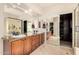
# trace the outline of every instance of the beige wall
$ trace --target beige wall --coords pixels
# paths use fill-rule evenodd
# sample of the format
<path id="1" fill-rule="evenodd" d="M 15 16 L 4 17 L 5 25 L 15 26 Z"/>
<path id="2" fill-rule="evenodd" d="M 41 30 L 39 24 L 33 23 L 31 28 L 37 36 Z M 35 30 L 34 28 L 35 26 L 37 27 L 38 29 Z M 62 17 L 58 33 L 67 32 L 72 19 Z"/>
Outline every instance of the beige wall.
<path id="1" fill-rule="evenodd" d="M 4 34 L 4 22 L 3 9 L 3 4 L 0 4 L 0 54 L 3 54 L 3 40 L 1 38 Z"/>

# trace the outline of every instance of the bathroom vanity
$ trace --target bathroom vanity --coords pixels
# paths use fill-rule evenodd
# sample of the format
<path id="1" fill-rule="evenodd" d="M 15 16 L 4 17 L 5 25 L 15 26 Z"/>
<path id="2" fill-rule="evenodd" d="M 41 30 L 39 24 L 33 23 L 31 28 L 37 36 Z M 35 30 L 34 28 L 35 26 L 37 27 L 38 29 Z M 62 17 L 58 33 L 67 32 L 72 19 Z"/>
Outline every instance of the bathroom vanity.
<path id="1" fill-rule="evenodd" d="M 42 44 L 44 43 L 44 33 L 39 33 L 41 34 L 29 35 L 27 36 L 26 34 L 26 37 L 20 38 L 8 38 L 7 40 L 5 37 L 3 41 L 4 45 L 4 55 L 27 55 L 31 53 L 32 52 Z"/>
<path id="2" fill-rule="evenodd" d="M 11 37 L 5 38 L 7 37 L 3 37 L 3 46 L 4 44 L 3 49 L 3 54 L 6 55 L 27 55 L 31 53 L 42 44 L 44 43 L 45 37 L 45 32 L 46 28 L 45 30 L 46 27 L 44 23 L 43 25 L 43 29 L 41 25 L 43 24 L 40 25 L 40 23 L 38 24 L 38 22 L 37 20 L 35 23 L 33 23 L 30 21 L 22 21 L 22 20 L 9 17 L 6 19 L 6 32 L 8 35 L 9 33 Z M 49 39 L 49 37 L 51 34 L 51 32 L 47 32 L 46 30 L 46 36 L 47 34 L 46 39 Z M 38 26 L 39 24 L 39 28 L 38 27 Z M 40 27 L 41 26 L 41 29 Z M 22 35 L 23 34 L 25 35 Z M 12 36 L 13 35 L 15 36 Z"/>

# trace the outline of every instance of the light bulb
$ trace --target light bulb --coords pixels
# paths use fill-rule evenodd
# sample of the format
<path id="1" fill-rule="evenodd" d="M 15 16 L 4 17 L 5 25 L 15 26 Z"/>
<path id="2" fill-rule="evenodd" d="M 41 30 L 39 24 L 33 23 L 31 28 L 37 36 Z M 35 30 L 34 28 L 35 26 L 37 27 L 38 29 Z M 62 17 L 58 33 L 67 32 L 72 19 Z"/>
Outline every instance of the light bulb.
<path id="1" fill-rule="evenodd" d="M 17 3 L 17 5 L 21 5 L 21 3 Z"/>
<path id="2" fill-rule="evenodd" d="M 32 9 L 29 9 L 29 12 L 32 12 Z"/>
<path id="3" fill-rule="evenodd" d="M 28 13 L 27 9 L 26 11 L 25 9 L 25 13 Z"/>

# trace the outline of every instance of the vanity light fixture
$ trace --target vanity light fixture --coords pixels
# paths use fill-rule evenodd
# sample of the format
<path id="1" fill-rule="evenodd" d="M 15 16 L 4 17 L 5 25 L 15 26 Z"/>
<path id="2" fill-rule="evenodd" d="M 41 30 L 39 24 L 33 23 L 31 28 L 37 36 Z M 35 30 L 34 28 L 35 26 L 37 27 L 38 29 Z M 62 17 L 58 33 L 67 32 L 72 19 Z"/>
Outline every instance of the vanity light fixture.
<path id="1" fill-rule="evenodd" d="M 21 5 L 21 3 L 17 3 L 17 5 Z"/>
<path id="2" fill-rule="evenodd" d="M 28 11 L 26 10 L 23 12 L 28 13 Z"/>
<path id="3" fill-rule="evenodd" d="M 32 12 L 32 9 L 29 9 L 29 12 Z"/>
<path id="4" fill-rule="evenodd" d="M 16 5 L 12 5 L 13 8 L 16 8 Z"/>
<path id="5" fill-rule="evenodd" d="M 25 10 L 25 13 L 31 13 L 32 11 L 32 9 L 27 10 L 29 11 Z"/>

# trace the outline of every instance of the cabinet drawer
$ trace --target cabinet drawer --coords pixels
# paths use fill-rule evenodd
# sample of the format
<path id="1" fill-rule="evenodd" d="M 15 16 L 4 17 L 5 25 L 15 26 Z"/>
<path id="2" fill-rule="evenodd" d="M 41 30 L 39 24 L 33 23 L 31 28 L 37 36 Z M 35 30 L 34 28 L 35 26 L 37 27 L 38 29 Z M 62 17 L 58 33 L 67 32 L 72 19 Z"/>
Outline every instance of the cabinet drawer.
<path id="1" fill-rule="evenodd" d="M 11 50 L 11 54 L 14 55 L 22 55 L 23 53 L 23 40 L 19 40 L 11 42 L 11 47 L 12 45 Z"/>
<path id="2" fill-rule="evenodd" d="M 24 41 L 24 54 L 28 54 L 27 55 L 31 53 L 31 48 L 32 50 L 31 45 L 31 39 L 30 38 L 26 38 Z"/>
<path id="3" fill-rule="evenodd" d="M 34 51 L 38 46 L 38 44 L 34 44 L 36 45 L 32 45 L 32 51 Z"/>

